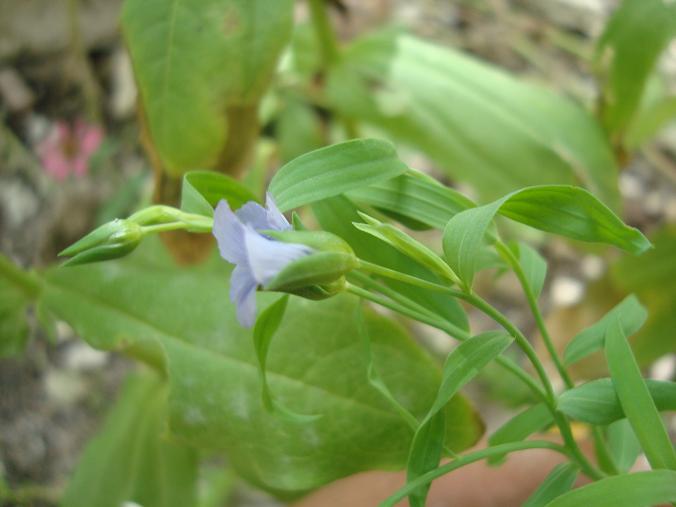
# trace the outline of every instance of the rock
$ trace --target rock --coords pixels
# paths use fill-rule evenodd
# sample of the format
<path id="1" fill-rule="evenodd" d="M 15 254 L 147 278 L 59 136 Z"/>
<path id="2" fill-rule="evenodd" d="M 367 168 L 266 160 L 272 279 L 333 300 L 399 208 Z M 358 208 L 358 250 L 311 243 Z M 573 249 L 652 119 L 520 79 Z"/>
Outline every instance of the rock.
<path id="1" fill-rule="evenodd" d="M 0 0 L 0 60 L 10 59 L 19 54 L 39 55 L 63 51 L 69 44 L 67 0 Z M 118 21 L 122 0 L 90 0 L 80 2 L 80 22 L 83 44 L 89 49 L 97 47 L 118 37 Z"/>
<path id="2" fill-rule="evenodd" d="M 16 113 L 24 111 L 30 108 L 33 104 L 35 100 L 34 94 L 21 77 L 14 69 L 9 67 L 0 70 L 0 97 L 6 105 L 9 112 Z"/>
<path id="3" fill-rule="evenodd" d="M 126 50 L 122 48 L 118 48 L 113 54 L 111 58 L 111 94 L 108 106 L 112 116 L 118 120 L 123 120 L 131 118 L 134 114 L 136 108 L 137 90 L 132 67 L 131 60 Z"/>

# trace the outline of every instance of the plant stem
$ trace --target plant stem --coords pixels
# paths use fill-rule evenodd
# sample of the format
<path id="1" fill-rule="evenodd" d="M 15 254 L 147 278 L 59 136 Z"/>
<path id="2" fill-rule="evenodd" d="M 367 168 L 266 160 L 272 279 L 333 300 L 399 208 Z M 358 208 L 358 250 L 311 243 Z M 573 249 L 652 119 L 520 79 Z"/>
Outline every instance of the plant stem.
<path id="1" fill-rule="evenodd" d="M 560 445 L 547 441 L 521 441 L 523 442 L 508 443 L 482 449 L 460 457 L 435 469 L 428 472 L 416 478 L 380 504 L 380 507 L 393 507 L 396 503 L 404 498 L 410 493 L 420 487 L 429 484 L 435 479 L 462 467 L 481 460 L 492 457 L 530 449 L 548 449 L 570 457 L 568 450 Z"/>
<path id="2" fill-rule="evenodd" d="M 531 311 L 535 319 L 544 343 L 553 362 L 560 376 L 567 388 L 571 389 L 575 385 L 560 359 L 546 326 L 535 297 L 521 265 L 512 252 L 503 242 L 499 241 L 495 244 L 497 249 L 509 263 L 517 277 L 523 289 Z"/>
<path id="3" fill-rule="evenodd" d="M 0 254 L 0 277 L 3 277 L 15 286 L 21 289 L 26 296 L 32 299 L 36 298 L 40 294 L 42 287 L 40 281 L 36 276 L 23 270 L 7 258 Z"/>
<path id="4" fill-rule="evenodd" d="M 462 293 L 454 289 L 432 282 L 391 269 L 360 259 L 358 269 L 381 276 L 430 290 L 447 293 L 457 297 L 461 297 Z"/>
<path id="5" fill-rule="evenodd" d="M 309 0 L 310 14 L 322 55 L 323 61 L 325 66 L 329 66 L 337 61 L 339 57 L 339 49 L 337 40 L 329 19 L 326 0 Z"/>
<path id="6" fill-rule="evenodd" d="M 555 394 L 548 376 L 534 349 L 528 340 L 518 328 L 512 324 L 507 317 L 479 296 L 473 293 L 464 293 L 461 297 L 498 323 L 508 332 L 512 335 L 518 345 L 526 355 L 535 369 L 545 389 L 549 402 L 553 407 L 555 404 Z"/>
<path id="7" fill-rule="evenodd" d="M 390 302 L 367 291 L 368 296 L 361 296 L 366 299 L 389 308 L 395 311 L 402 308 L 406 311 L 410 310 L 417 315 L 401 313 L 445 332 L 450 336 L 461 342 L 471 338 L 470 334 L 419 304 L 402 295 L 397 291 L 376 282 L 365 275 L 354 271 L 352 276 L 364 285 L 369 286 L 387 296 L 398 304 L 396 309 L 390 306 Z M 500 356 L 496 358 L 496 363 L 522 381 L 535 395 L 539 399 L 546 402 L 546 395 L 533 378 L 517 364 L 508 357 Z"/>
<path id="8" fill-rule="evenodd" d="M 433 290 L 442 291 L 466 301 L 494 320 L 513 336 L 518 346 L 522 349 L 535 369 L 545 390 L 543 394 L 543 400 L 552 414 L 570 454 L 584 473 L 593 479 L 598 479 L 604 476 L 589 461 L 580 449 L 572 434 L 569 423 L 565 415 L 559 412 L 556 407 L 556 396 L 548 376 L 532 345 L 519 329 L 511 323 L 507 317 L 479 296 L 471 292 L 464 292 L 452 289 L 386 268 L 360 260 L 360 267 L 371 272 L 397 280 Z M 428 316 L 411 310 L 400 304 L 394 305 L 404 310 L 403 314 L 432 325 L 431 320 Z M 390 306 L 384 305 L 396 311 L 391 302 L 386 301 Z M 368 291 L 361 289 L 366 294 L 373 297 Z M 423 316 L 422 320 L 414 315 Z"/>

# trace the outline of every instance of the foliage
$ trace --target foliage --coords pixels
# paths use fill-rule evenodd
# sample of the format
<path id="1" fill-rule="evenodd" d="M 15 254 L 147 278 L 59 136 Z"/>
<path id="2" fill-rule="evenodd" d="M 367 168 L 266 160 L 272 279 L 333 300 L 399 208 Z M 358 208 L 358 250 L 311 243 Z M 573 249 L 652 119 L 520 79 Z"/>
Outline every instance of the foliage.
<path id="1" fill-rule="evenodd" d="M 155 370 L 132 375 L 98 435 L 89 443 L 63 499 L 63 506 L 137 501 L 151 505 L 194 505 L 201 455 L 224 454 L 239 476 L 283 498 L 293 497 L 360 470 L 407 470 L 407 484 L 381 504 L 389 507 L 407 496 L 411 505 L 423 507 L 432 480 L 481 459 L 498 465 L 509 453 L 546 448 L 563 455 L 567 462 L 553 469 L 525 505 L 645 505 L 676 500 L 676 455 L 660 413 L 676 410 L 676 383 L 643 379 L 628 338 L 640 332 L 662 335 L 673 327 L 673 234 L 669 226 L 652 242 L 621 219 L 616 175 L 622 152 L 663 124 L 640 108 L 657 58 L 673 34 L 673 7 L 658 0 L 626 0 L 613 16 L 599 44 L 599 72 L 604 72 L 599 118 L 571 100 L 460 53 L 391 29 L 361 36 L 345 48 L 338 47 L 323 0 L 309 0 L 312 27 L 298 26 L 277 83 L 273 78 L 281 52 L 292 36 L 292 0 L 125 0 L 122 24 L 138 81 L 146 147 L 158 171 L 183 181 L 179 208 L 158 203 L 102 225 L 63 252 L 68 264 L 29 274 L 0 257 L 0 352 L 18 353 L 27 338 L 26 312 L 32 305 L 44 326 L 55 318 L 65 321 L 92 347 L 124 353 Z M 537 301 L 547 278 L 547 261 L 529 244 L 503 241 L 502 218 L 539 231 L 627 252 L 613 271 L 629 296 L 568 343 L 562 358 L 554 345 Z M 153 234 L 174 232 L 213 233 L 215 207 L 224 199 L 249 233 L 238 245 L 248 272 L 273 269 L 251 253 L 277 242 L 297 244 L 305 255 L 283 261 L 257 289 L 258 318 L 252 330 L 241 327 L 234 314 L 242 273 L 214 254 L 195 266 L 179 266 Z M 457 455 L 478 442 L 484 425 L 460 389 L 494 365 L 529 392 L 529 405 L 490 435 L 486 447 Z M 477 293 L 476 274 L 495 267 L 515 274 L 561 383 L 552 377 L 532 343 L 508 317 Z M 266 166 L 249 179 L 239 178 L 265 118 L 274 118 L 281 165 L 269 182 L 267 209 L 257 204 Z M 425 154 L 445 173 L 476 187 L 480 204 L 401 161 L 394 141 Z M 458 343 L 441 366 L 419 346 L 401 319 L 433 326 Z M 575 385 L 568 366 L 603 349 L 610 376 Z M 584 455 L 572 431 L 572 421 L 584 424 L 595 439 L 596 460 Z M 469 307 L 492 321 L 497 329 L 474 334 L 466 312 Z M 653 471 L 628 473 L 639 452 L 644 452 Z M 558 431 L 561 443 L 529 438 L 550 427 Z M 264 97 L 283 104 L 268 116 L 258 108 Z M 441 240 L 441 248 L 421 239 L 417 231 L 429 231 Z M 365 126 L 386 139 L 358 137 L 359 126 Z M 273 228 L 259 215 L 274 212 L 282 225 Z M 585 475 L 592 483 L 571 491 L 578 475 Z M 634 42 L 654 25 L 644 49 Z M 290 225 L 279 212 L 294 212 Z M 374 312 L 375 305 L 395 315 Z"/>

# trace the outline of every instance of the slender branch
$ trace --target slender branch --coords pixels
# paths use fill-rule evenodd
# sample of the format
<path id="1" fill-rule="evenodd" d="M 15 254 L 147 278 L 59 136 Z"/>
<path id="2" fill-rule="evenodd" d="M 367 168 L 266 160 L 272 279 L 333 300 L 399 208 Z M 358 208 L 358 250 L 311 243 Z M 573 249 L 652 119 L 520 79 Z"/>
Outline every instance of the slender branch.
<path id="1" fill-rule="evenodd" d="M 430 290 L 447 293 L 456 297 L 461 297 L 462 292 L 448 287 L 413 276 L 360 259 L 359 260 L 359 268 L 366 272 L 372 273 L 381 276 Z"/>
<path id="2" fill-rule="evenodd" d="M 569 457 L 569 453 L 567 449 L 560 445 L 547 441 L 524 441 L 499 445 L 483 449 L 467 454 L 439 467 L 416 478 L 380 504 L 380 507 L 393 507 L 396 503 L 404 498 L 410 493 L 418 488 L 429 484 L 435 479 L 462 467 L 481 460 L 496 456 L 500 456 L 514 452 L 532 449 L 549 449 Z"/>
<path id="3" fill-rule="evenodd" d="M 445 332 L 450 336 L 460 341 L 464 341 L 470 338 L 470 334 L 419 304 L 413 301 L 394 290 L 371 279 L 367 276 L 354 271 L 351 275 L 364 285 L 368 286 L 381 293 L 398 303 L 396 309 L 391 302 L 367 291 L 368 296 L 361 296 L 366 299 L 396 311 Z M 510 358 L 499 355 L 496 359 L 496 363 L 522 381 L 535 395 L 539 399 L 546 402 L 547 398 L 543 390 L 531 376 Z M 406 313 L 409 309 L 412 313 Z"/>
<path id="4" fill-rule="evenodd" d="M 573 388 L 574 384 L 569 374 L 565 368 L 557 352 L 547 328 L 535 297 L 521 265 L 512 252 L 503 242 L 497 241 L 496 247 L 510 265 L 517 277 L 525 294 L 529 306 L 548 352 L 559 374 L 567 388 Z"/>

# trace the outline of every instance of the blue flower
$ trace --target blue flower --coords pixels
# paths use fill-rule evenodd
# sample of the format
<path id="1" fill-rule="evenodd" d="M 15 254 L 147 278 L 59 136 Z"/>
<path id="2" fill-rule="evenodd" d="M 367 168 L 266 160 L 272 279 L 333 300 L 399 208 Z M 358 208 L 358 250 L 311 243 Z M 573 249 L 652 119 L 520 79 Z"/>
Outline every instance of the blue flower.
<path id="1" fill-rule="evenodd" d="M 290 230 L 291 226 L 268 193 L 266 197 L 266 209 L 252 201 L 248 202 L 234 213 L 230 208 L 226 200 L 221 200 L 216 207 L 214 215 L 213 234 L 216 238 L 221 256 L 227 261 L 236 265 L 231 277 L 230 297 L 237 307 L 237 317 L 241 325 L 245 327 L 253 326 L 256 314 L 256 304 L 255 293 L 259 286 L 265 287 L 281 271 L 292 262 L 313 252 L 310 247 L 303 245 L 276 241 L 258 232 L 262 230 Z"/>

